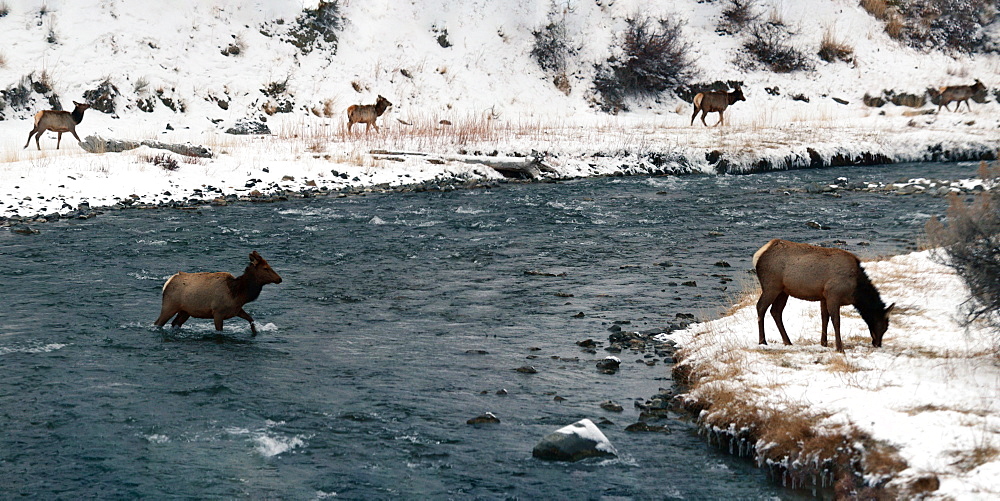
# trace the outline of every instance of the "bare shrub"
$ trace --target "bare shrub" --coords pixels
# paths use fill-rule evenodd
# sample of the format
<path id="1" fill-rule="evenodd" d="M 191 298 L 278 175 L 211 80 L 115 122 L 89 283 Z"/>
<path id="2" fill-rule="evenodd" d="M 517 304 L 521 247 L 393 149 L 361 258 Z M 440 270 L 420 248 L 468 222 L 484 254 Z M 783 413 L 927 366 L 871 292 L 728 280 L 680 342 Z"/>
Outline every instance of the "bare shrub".
<path id="1" fill-rule="evenodd" d="M 756 23 L 759 19 L 761 15 L 757 4 L 757 0 L 726 0 L 725 4 L 722 11 L 722 17 L 723 21 L 717 31 L 723 32 L 729 34 L 739 33 L 748 26 Z"/>
<path id="2" fill-rule="evenodd" d="M 950 196 L 945 225 L 936 218 L 931 218 L 926 225 L 926 233 L 931 244 L 939 248 L 935 253 L 935 258 L 954 269 L 970 289 L 971 297 L 965 304 L 966 322 L 971 323 L 981 319 L 1000 330 L 1000 273 L 1000 202 L 991 189 L 978 194 L 969 205 L 954 193 Z M 997 174 L 990 166 L 981 166 L 981 172 Z M 997 187 L 996 177 L 986 181 Z"/>
<path id="3" fill-rule="evenodd" d="M 681 32 L 682 22 L 674 18 L 656 19 L 641 15 L 636 15 L 626 20 L 628 26 L 620 42 L 619 54 L 598 67 L 594 83 L 601 100 L 600 104 L 603 111 L 614 111 L 627 109 L 625 101 L 629 97 L 657 95 L 672 86 L 686 83 L 693 74 L 693 65 L 687 54 L 691 46 L 683 41 Z"/>
<path id="4" fill-rule="evenodd" d="M 770 21 L 763 23 L 757 23 L 750 28 L 747 40 L 743 44 L 744 49 L 752 55 L 756 61 L 764 65 L 776 73 L 787 73 L 795 71 L 812 69 L 805 54 L 787 43 L 787 39 L 791 35 L 782 23 Z"/>
<path id="5" fill-rule="evenodd" d="M 116 97 L 120 95 L 118 88 L 111 82 L 110 77 L 106 77 L 95 89 L 88 90 L 83 93 L 83 97 L 95 110 L 110 114 L 114 113 L 116 109 Z"/>
<path id="6" fill-rule="evenodd" d="M 860 5 L 875 18 L 886 21 L 886 32 L 893 38 L 918 48 L 935 48 L 969 53 L 979 51 L 995 50 L 993 44 L 984 33 L 984 28 L 996 20 L 999 8 L 994 0 L 912 0 L 902 1 L 872 0 L 861 0 Z"/>
<path id="7" fill-rule="evenodd" d="M 307 54 L 316 49 L 327 49 L 332 54 L 336 54 L 338 40 L 337 33 L 343 25 L 339 4 L 336 0 L 328 2 L 321 0 L 315 9 L 305 9 L 289 30 L 284 40 L 298 48 L 303 54 Z"/>
<path id="8" fill-rule="evenodd" d="M 560 20 L 551 22 L 545 27 L 533 32 L 535 42 L 530 54 L 543 70 L 557 73 L 565 71 L 567 59 L 577 51 L 571 44 L 569 39 L 564 21 Z"/>
<path id="9" fill-rule="evenodd" d="M 10 10 L 8 5 L 7 2 L 0 2 L 0 18 L 7 16 L 9 14 Z"/>
<path id="10" fill-rule="evenodd" d="M 825 32 L 820 44 L 820 48 L 818 54 L 821 59 L 828 62 L 842 61 L 849 62 L 853 61 L 853 47 L 842 41 L 836 39 L 832 29 L 828 28 Z"/>
<path id="11" fill-rule="evenodd" d="M 147 156 L 142 159 L 167 171 L 176 171 L 179 167 L 177 160 L 166 154 L 159 154 L 154 156 Z"/>

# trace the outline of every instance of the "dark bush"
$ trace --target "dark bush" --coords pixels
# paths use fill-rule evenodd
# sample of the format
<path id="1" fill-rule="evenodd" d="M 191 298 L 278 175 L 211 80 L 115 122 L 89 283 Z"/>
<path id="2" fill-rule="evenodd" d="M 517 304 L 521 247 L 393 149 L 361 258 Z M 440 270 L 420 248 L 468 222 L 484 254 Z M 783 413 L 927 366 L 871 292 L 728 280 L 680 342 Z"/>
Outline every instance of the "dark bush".
<path id="1" fill-rule="evenodd" d="M 179 167 L 177 160 L 166 154 L 157 154 L 159 155 L 148 157 L 150 156 L 145 157 L 146 161 L 163 169 L 169 171 L 176 171 Z"/>
<path id="2" fill-rule="evenodd" d="M 625 99 L 632 97 L 657 95 L 673 86 L 686 83 L 693 74 L 693 66 L 688 56 L 690 46 L 682 40 L 681 22 L 672 18 L 655 20 L 649 17 L 637 15 L 626 20 L 628 26 L 620 42 L 620 56 L 613 57 L 598 67 L 594 84 L 599 95 L 602 110 L 607 111 L 627 110 Z"/>
<path id="3" fill-rule="evenodd" d="M 316 9 L 304 9 L 302 14 L 296 18 L 296 22 L 289 30 L 287 36 L 284 40 L 299 48 L 303 54 L 307 54 L 316 49 L 325 49 L 336 55 L 338 40 L 337 33 L 344 23 L 339 10 L 339 5 L 336 0 L 329 2 L 321 0 Z"/>
<path id="4" fill-rule="evenodd" d="M 925 226 L 930 243 L 937 248 L 933 256 L 943 263 L 954 268 L 970 289 L 971 297 L 965 304 L 967 324 L 982 319 L 1000 331 L 1000 199 L 991 190 L 977 194 L 972 204 L 967 204 L 956 195 L 951 196 L 945 224 L 933 217 Z M 983 161 L 980 169 L 981 175 L 990 177 L 990 183 L 997 187 L 996 176 L 1000 174 L 1000 167 L 991 167 Z"/>
<path id="5" fill-rule="evenodd" d="M 565 25 L 562 21 L 549 23 L 546 27 L 533 32 L 535 41 L 531 55 L 543 70 L 557 73 L 565 71 L 567 58 L 577 52 L 570 44 Z"/>
<path id="6" fill-rule="evenodd" d="M 811 66 L 805 54 L 791 46 L 786 41 L 790 34 L 782 23 L 766 22 L 755 24 L 750 28 L 747 39 L 743 45 L 745 50 L 750 53 L 756 61 L 766 66 L 776 73 L 788 73 L 794 71 L 810 69 Z"/>
<path id="7" fill-rule="evenodd" d="M 100 83 L 96 89 L 88 90 L 83 93 L 84 98 L 91 106 L 95 110 L 110 114 L 115 112 L 115 98 L 121 94 L 116 86 L 110 82 L 110 79 L 105 79 Z"/>
<path id="8" fill-rule="evenodd" d="M 453 46 L 448 37 L 448 32 L 446 28 L 439 28 L 435 26 L 433 30 L 436 36 L 436 40 L 439 45 L 443 48 L 448 48 Z"/>
<path id="9" fill-rule="evenodd" d="M 722 22 L 716 31 L 728 34 L 734 34 L 738 33 L 748 26 L 756 23 L 761 16 L 757 4 L 757 0 L 726 0 L 722 12 Z"/>
<path id="10" fill-rule="evenodd" d="M 22 79 L 18 84 L 10 86 L 5 90 L 0 90 L 0 96 L 15 110 L 27 110 L 31 102 L 31 83 L 30 76 Z"/>
<path id="11" fill-rule="evenodd" d="M 869 1 L 862 3 L 872 15 L 887 22 L 886 31 L 892 36 L 916 48 L 935 48 L 970 53 L 980 51 L 997 50 L 996 46 L 984 33 L 984 28 L 995 21 L 998 13 L 998 6 L 995 0 L 898 0 L 890 2 Z M 869 4 L 877 6 L 873 9 Z"/>

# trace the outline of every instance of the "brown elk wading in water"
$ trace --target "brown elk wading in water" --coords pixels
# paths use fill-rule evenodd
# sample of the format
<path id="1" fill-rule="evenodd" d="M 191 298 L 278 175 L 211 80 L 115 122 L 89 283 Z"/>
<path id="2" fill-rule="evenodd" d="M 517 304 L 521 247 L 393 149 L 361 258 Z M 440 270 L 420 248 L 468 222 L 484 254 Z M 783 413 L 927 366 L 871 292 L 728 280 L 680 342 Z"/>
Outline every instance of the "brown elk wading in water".
<path id="1" fill-rule="evenodd" d="M 366 123 L 366 134 L 372 126 L 378 133 L 379 129 L 376 123 L 376 119 L 384 113 L 393 104 L 379 94 L 375 104 L 371 105 L 352 105 L 347 108 L 348 121 L 348 132 L 351 132 L 353 124 L 358 123 Z"/>
<path id="2" fill-rule="evenodd" d="M 70 132 L 80 143 L 80 139 L 75 131 L 75 127 L 82 121 L 85 110 L 91 106 L 87 104 L 73 102 L 75 107 L 72 112 L 52 110 L 48 110 L 40 111 L 34 115 L 34 126 L 28 135 L 28 139 L 24 147 L 27 148 L 30 143 L 32 135 L 35 135 L 36 146 L 40 151 L 40 146 L 39 141 L 40 137 L 47 129 L 58 133 L 57 146 L 58 150 L 61 143 L 61 137 L 63 133 Z"/>
<path id="3" fill-rule="evenodd" d="M 173 328 L 179 328 L 189 317 L 202 318 L 213 318 L 216 331 L 222 331 L 224 320 L 237 316 L 249 321 L 253 337 L 257 335 L 253 318 L 242 308 L 246 303 L 256 300 L 264 285 L 271 283 L 279 284 L 283 280 L 255 250 L 249 255 L 250 263 L 240 277 L 234 277 L 229 273 L 224 272 L 178 273 L 170 277 L 163 286 L 161 313 L 154 324 L 161 328 L 171 316 L 177 315 L 172 322 Z"/>
<path id="4" fill-rule="evenodd" d="M 728 106 L 732 105 L 738 101 L 746 101 L 744 95 L 740 86 L 736 86 L 732 92 L 712 91 L 699 93 L 693 98 L 694 111 L 691 118 L 691 125 L 693 125 L 694 120 L 700 110 L 702 113 L 701 120 L 706 127 L 705 117 L 710 112 L 718 112 L 720 116 L 719 120 L 715 125 L 724 124 L 724 112 Z"/>
<path id="5" fill-rule="evenodd" d="M 867 324 L 871 335 L 873 347 L 881 347 L 883 336 L 888 327 L 889 315 L 895 304 L 886 308 L 878 292 L 867 276 L 856 255 L 844 250 L 820 247 L 773 238 L 753 255 L 753 262 L 762 290 L 757 306 L 759 334 L 759 344 L 766 344 L 764 332 L 764 316 L 769 306 L 772 315 L 785 345 L 791 345 L 782 321 L 782 311 L 789 297 L 820 302 L 822 322 L 821 346 L 827 346 L 827 323 L 832 319 L 835 335 L 837 351 L 844 352 L 840 331 L 840 306 L 853 305 Z"/>
<path id="6" fill-rule="evenodd" d="M 971 112 L 971 106 L 969 103 L 969 99 L 978 93 L 986 89 L 985 85 L 977 79 L 973 85 L 948 86 L 940 88 L 939 97 L 939 113 L 942 107 L 949 110 L 948 105 L 952 102 L 957 102 L 956 109 L 956 113 L 963 101 Z"/>

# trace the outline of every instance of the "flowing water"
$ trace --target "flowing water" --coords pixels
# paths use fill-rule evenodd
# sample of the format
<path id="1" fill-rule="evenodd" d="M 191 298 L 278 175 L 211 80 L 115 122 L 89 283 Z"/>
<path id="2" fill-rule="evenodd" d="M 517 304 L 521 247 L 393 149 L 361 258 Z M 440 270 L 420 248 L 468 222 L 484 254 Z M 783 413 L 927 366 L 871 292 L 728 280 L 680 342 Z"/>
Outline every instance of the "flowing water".
<path id="1" fill-rule="evenodd" d="M 976 170 L 971 164 L 919 164 L 729 176 L 599 178 L 549 184 L 511 184 L 480 190 L 315 198 L 275 204 L 109 212 L 95 219 L 44 224 L 38 236 L 0 232 L 0 486 L 5 496 L 39 499 L 121 498 L 440 499 L 612 499 L 787 498 L 800 495 L 769 482 L 751 463 L 709 448 L 690 423 L 670 422 L 671 433 L 626 433 L 623 428 L 639 419 L 633 404 L 671 386 L 669 367 L 626 352 L 618 374 L 600 374 L 594 365 L 605 353 L 585 353 L 574 342 L 589 338 L 605 341 L 614 322 L 628 330 L 662 329 L 683 312 L 711 318 L 753 280 L 747 271 L 752 253 L 772 236 L 812 242 L 843 241 L 848 249 L 868 257 L 912 249 L 928 216 L 943 213 L 943 198 L 847 192 L 840 197 L 784 190 L 846 176 L 853 180 L 890 181 L 909 176 L 963 178 Z M 262 334 L 251 339 L 245 320 L 230 319 L 217 337 L 209 320 L 191 319 L 178 333 L 153 329 L 164 279 L 179 270 L 241 272 L 251 250 L 258 250 L 284 278 L 247 306 Z M 601 427 L 620 453 L 616 458 L 566 464 L 533 459 L 530 450 L 545 434 L 583 418 L 611 420 Z M 501 424 L 475 427 L 465 421 L 489 410 Z M 622 414 L 600 409 L 605 399 L 624 405 Z M 526 364 L 538 369 L 534 375 L 514 371 Z"/>

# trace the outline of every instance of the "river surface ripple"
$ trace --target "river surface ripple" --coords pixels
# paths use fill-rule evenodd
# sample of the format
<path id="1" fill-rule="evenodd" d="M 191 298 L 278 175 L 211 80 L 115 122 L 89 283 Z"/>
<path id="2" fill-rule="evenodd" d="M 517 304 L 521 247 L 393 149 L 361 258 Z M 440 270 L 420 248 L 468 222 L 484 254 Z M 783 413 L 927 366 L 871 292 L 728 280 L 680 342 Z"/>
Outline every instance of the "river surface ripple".
<path id="1" fill-rule="evenodd" d="M 812 242 L 841 241 L 864 258 L 912 249 L 928 216 L 944 212 L 943 198 L 847 192 L 840 196 L 783 191 L 844 176 L 857 181 L 890 181 L 909 176 L 956 178 L 975 172 L 973 164 L 921 164 L 728 176 L 600 178 L 548 184 L 510 184 L 487 190 L 382 194 L 181 211 L 166 209 L 109 212 L 95 219 L 45 224 L 37 236 L 0 232 L 0 424 L 0 484 L 6 496 L 45 499 L 113 498 L 456 499 L 619 499 L 786 498 L 798 495 L 772 484 L 753 465 L 709 448 L 689 423 L 671 422 L 672 434 L 623 432 L 639 415 L 633 404 L 671 386 L 669 364 L 646 365 L 642 354 L 622 353 L 622 369 L 615 375 L 599 374 L 594 363 L 606 353 L 586 354 L 574 342 L 589 338 L 604 341 L 616 321 L 627 330 L 661 329 L 683 312 L 710 319 L 753 280 L 747 273 L 752 252 L 773 236 Z M 241 272 L 251 250 L 258 250 L 284 278 L 246 308 L 257 320 L 262 334 L 251 340 L 245 321 L 229 319 L 223 336 L 215 336 L 210 321 L 193 319 L 172 336 L 153 329 L 164 279 L 179 270 Z M 621 454 L 617 459 L 564 464 L 533 460 L 530 449 L 548 432 L 582 418 L 611 420 L 602 428 Z M 465 421 L 489 410 L 503 422 L 475 428 Z M 607 399 L 624 405 L 624 413 L 610 413 L 598 406 Z M 522 365 L 534 365 L 537 375 L 515 372 Z"/>

